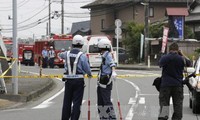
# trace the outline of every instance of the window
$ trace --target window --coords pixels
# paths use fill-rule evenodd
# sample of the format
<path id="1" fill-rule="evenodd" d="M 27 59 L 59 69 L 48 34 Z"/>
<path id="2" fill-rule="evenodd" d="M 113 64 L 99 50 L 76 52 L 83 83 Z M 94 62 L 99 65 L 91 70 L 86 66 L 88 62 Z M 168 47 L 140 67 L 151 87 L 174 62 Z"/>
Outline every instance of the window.
<path id="1" fill-rule="evenodd" d="M 153 7 L 149 7 L 149 17 L 154 17 L 154 8 Z"/>
<path id="2" fill-rule="evenodd" d="M 104 29 L 105 20 L 103 19 L 101 19 L 101 29 Z"/>

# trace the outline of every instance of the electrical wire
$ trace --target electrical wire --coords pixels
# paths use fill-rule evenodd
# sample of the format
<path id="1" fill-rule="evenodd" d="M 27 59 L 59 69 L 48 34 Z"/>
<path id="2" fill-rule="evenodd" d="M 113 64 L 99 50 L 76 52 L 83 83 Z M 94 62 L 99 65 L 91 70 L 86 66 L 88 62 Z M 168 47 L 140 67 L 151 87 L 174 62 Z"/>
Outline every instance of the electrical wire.
<path id="1" fill-rule="evenodd" d="M 43 11 L 48 8 L 49 5 L 45 7 L 41 10 L 29 18 L 25 20 L 18 23 L 19 24 L 21 24 L 31 19 L 39 14 Z M 3 26 L 13 26 L 11 25 L 0 25 Z M 51 1 L 50 5 L 52 3 Z M 53 14 L 52 12 L 51 14 Z"/>
<path id="2" fill-rule="evenodd" d="M 19 8 L 23 6 L 31 0 L 26 0 L 28 1 L 24 0 L 22 2 L 18 3 L 17 9 L 18 8 Z M 10 6 L 6 6 L 8 7 L 0 7 L 4 9 L 0 9 L 0 11 L 11 11 L 12 9 L 12 7 Z M 11 4 L 11 3 L 10 2 L 10 4 Z"/>

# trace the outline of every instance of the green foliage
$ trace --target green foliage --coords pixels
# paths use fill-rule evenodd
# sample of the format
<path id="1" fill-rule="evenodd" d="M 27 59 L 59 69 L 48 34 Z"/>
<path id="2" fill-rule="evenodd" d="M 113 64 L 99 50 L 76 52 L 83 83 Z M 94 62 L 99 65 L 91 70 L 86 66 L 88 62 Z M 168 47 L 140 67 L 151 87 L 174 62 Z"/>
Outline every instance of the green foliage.
<path id="1" fill-rule="evenodd" d="M 194 39 L 195 37 L 195 35 L 192 31 L 190 27 L 185 25 L 184 30 L 184 38 L 187 39 Z"/>
<path id="2" fill-rule="evenodd" d="M 149 29 L 150 33 L 149 37 L 150 35 L 150 38 L 157 38 L 162 37 L 163 33 L 163 28 L 164 24 L 163 23 L 159 23 L 155 25 L 151 25 Z"/>
<path id="3" fill-rule="evenodd" d="M 136 24 L 133 22 L 129 23 L 128 22 L 126 29 L 126 38 L 127 39 L 123 40 L 123 44 L 125 45 L 128 50 L 129 54 L 129 57 L 131 61 L 128 62 L 133 62 L 138 61 L 140 49 L 140 41 L 141 33 L 143 32 L 144 26 L 139 24 Z"/>
<path id="4" fill-rule="evenodd" d="M 123 41 L 123 43 L 126 47 L 129 53 L 129 60 L 132 60 L 128 62 L 138 62 L 139 58 L 140 48 L 140 39 L 142 32 L 143 34 L 144 29 L 144 25 L 133 23 L 135 22 L 129 22 L 131 23 L 127 23 L 127 25 L 125 29 L 126 31 L 126 37 Z M 169 26 L 165 23 L 157 23 L 159 24 L 151 25 L 149 27 L 149 37 L 152 38 L 158 38 L 163 36 L 163 30 L 164 26 Z M 191 39 L 195 37 L 195 36 L 191 29 L 187 26 L 185 26 L 185 30 L 184 34 L 185 38 L 186 39 L 190 38 Z M 200 49 L 198 50 L 195 51 L 200 53 Z M 169 34 L 168 36 L 170 36 Z"/>

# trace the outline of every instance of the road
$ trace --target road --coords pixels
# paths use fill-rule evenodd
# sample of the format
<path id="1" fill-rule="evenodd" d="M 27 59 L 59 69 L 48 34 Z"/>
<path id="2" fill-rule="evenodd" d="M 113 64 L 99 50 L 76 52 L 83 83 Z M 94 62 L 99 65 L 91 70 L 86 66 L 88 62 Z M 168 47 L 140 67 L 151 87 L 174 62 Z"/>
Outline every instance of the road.
<path id="1" fill-rule="evenodd" d="M 160 74 L 160 71 L 152 71 L 130 70 L 117 70 L 118 75 L 128 74 L 145 75 L 142 77 L 138 77 L 120 78 L 116 80 L 117 84 L 119 96 L 119 100 L 121 105 L 123 120 L 156 120 L 158 115 L 159 108 L 158 101 L 158 93 L 152 85 L 153 79 L 156 77 L 150 77 L 147 75 L 156 75 Z M 30 102 L 22 107 L 14 109 L 4 110 L 0 111 L 0 115 L 2 120 L 14 120 L 12 119 L 19 120 L 60 120 L 61 118 L 62 103 L 63 99 L 64 83 L 60 80 L 56 79 L 57 86 L 54 90 L 47 94 L 46 94 L 39 99 Z M 91 99 L 90 97 L 91 103 L 91 120 L 97 120 L 98 118 L 96 103 L 96 80 L 92 78 L 91 83 L 90 93 Z M 198 120 L 199 115 L 194 115 L 189 107 L 188 92 L 186 87 L 184 87 L 185 92 L 184 97 L 184 103 L 183 110 L 184 114 L 182 120 Z M 84 96 L 82 103 L 83 103 L 81 110 L 81 115 L 80 120 L 87 120 L 87 113 L 88 107 L 87 103 L 88 95 L 88 81 L 86 78 L 85 82 L 86 86 Z M 112 101 L 114 105 L 117 115 L 119 118 L 117 102 L 118 101 L 116 88 L 114 83 L 112 94 Z M 61 74 L 65 71 L 62 69 L 44 69 L 43 72 L 45 74 Z M 32 67 L 28 66 L 22 66 L 22 70 L 27 71 L 38 73 L 39 69 L 37 66 Z M 173 110 L 171 102 L 170 112 L 170 116 Z M 94 70 L 93 74 L 98 74 Z"/>

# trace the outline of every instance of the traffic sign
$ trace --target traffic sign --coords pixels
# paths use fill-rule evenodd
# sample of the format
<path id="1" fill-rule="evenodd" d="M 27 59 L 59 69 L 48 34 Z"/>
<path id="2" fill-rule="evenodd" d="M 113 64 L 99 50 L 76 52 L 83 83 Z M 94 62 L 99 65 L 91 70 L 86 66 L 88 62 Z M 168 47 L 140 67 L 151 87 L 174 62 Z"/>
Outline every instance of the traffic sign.
<path id="1" fill-rule="evenodd" d="M 118 39 L 122 39 L 122 35 L 117 35 L 119 36 L 115 35 L 116 40 L 118 37 Z"/>
<path id="2" fill-rule="evenodd" d="M 122 33 L 122 32 L 121 28 L 117 27 L 116 29 L 115 27 L 115 34 L 121 35 Z"/>
<path id="3" fill-rule="evenodd" d="M 116 19 L 115 22 L 115 26 L 120 27 L 121 27 L 122 23 L 120 19 Z"/>

